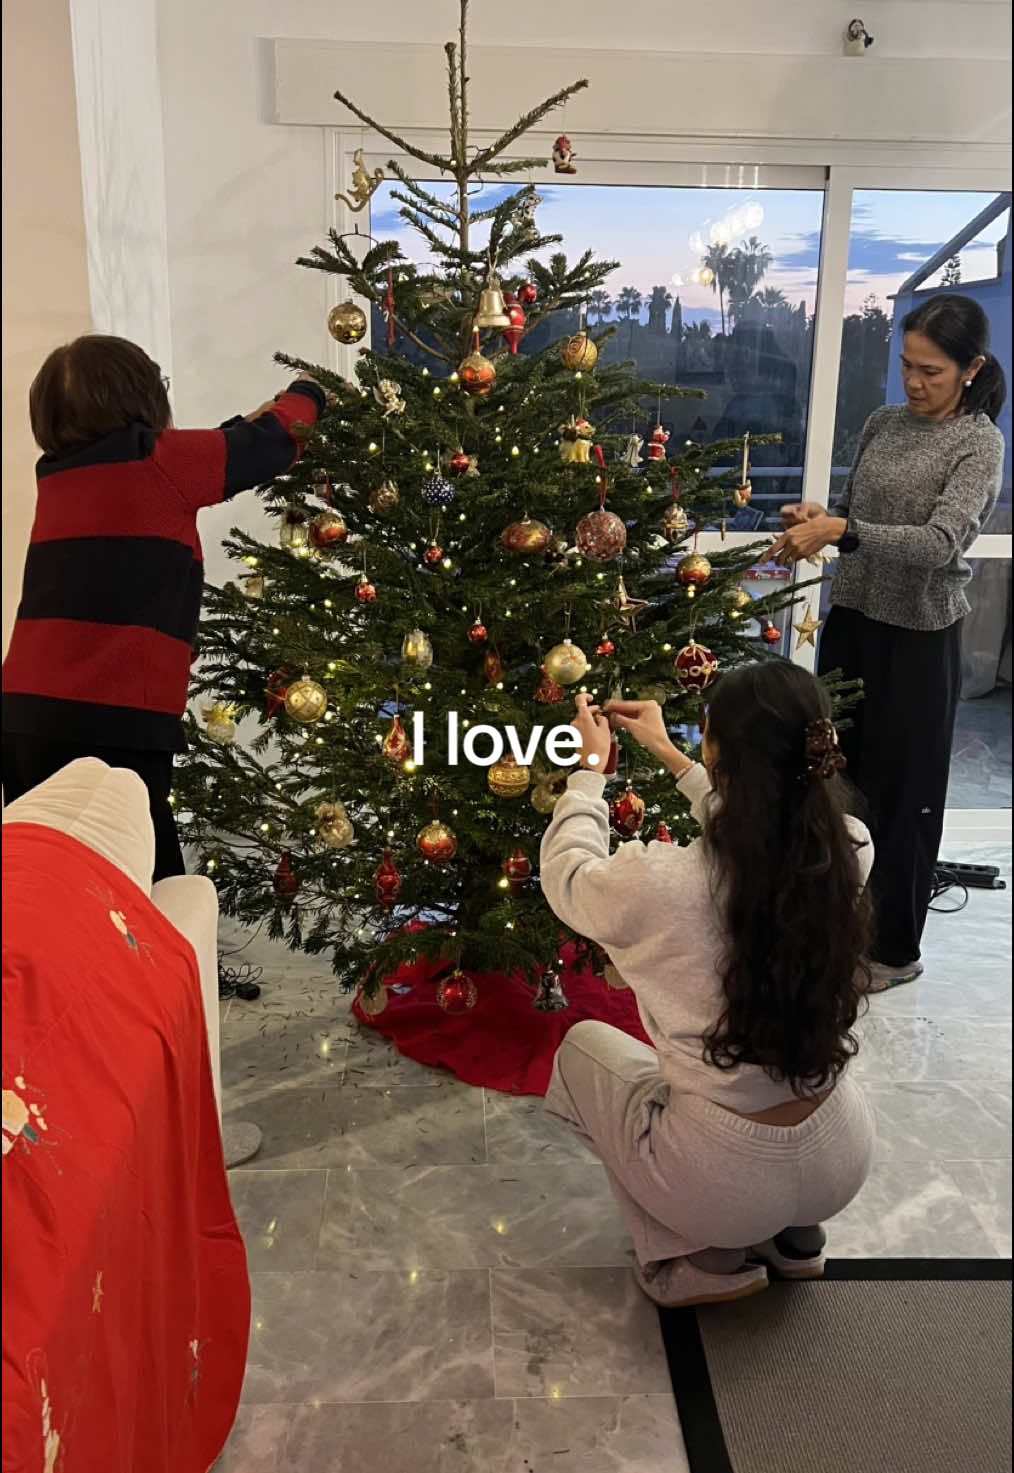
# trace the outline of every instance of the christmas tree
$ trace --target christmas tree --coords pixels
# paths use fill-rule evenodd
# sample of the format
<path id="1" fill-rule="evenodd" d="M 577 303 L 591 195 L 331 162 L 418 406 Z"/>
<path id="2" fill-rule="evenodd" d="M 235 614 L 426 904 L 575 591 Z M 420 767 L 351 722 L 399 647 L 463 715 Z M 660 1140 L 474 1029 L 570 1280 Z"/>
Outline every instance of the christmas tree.
<path id="1" fill-rule="evenodd" d="M 555 966 L 565 935 L 541 898 L 536 876 L 539 840 L 570 769 L 537 733 L 568 722 L 575 692 L 659 699 L 672 728 L 695 729 L 705 688 L 718 670 L 767 655 L 760 635 L 781 643 L 770 617 L 792 594 L 752 601 L 741 585 L 758 549 L 725 548 L 708 559 L 694 550 L 695 529 L 749 500 L 748 449 L 742 441 L 668 448 L 660 407 L 684 391 L 640 380 L 628 365 L 596 366 L 599 345 L 614 329 L 584 327 L 583 307 L 616 267 L 585 252 L 572 264 L 537 227 L 538 195 L 530 182 L 474 211 L 475 184 L 548 166 L 546 160 L 507 156 L 512 144 L 587 83 L 578 81 L 532 109 L 489 146 L 470 147 L 465 0 L 458 42 L 446 46 L 451 135 L 446 156 L 418 149 L 337 93 L 335 97 L 430 176 L 453 180 L 453 194 L 428 187 L 392 161 L 402 218 L 419 234 L 426 267 L 406 259 L 396 243 L 336 234 L 299 264 L 343 278 L 343 299 L 328 324 L 342 343 L 365 338 L 368 309 L 383 311 L 387 340 L 359 352 L 353 382 L 284 354 L 278 362 L 311 373 L 335 396 L 291 473 L 261 493 L 280 530 L 274 546 L 234 531 L 226 548 L 244 566 L 240 584 L 208 590 L 197 677 L 204 722 L 193 721 L 176 797 L 186 836 L 214 876 L 225 911 L 311 953 L 327 953 L 343 986 L 365 985 L 367 998 L 400 962 L 425 954 L 466 972 L 520 969 L 534 980 Z M 618 835 L 689 839 L 694 826 L 671 780 L 636 746 L 620 753 L 611 809 Z M 560 323 L 563 336 L 538 352 L 526 352 L 525 337 L 545 322 Z M 520 748 L 483 767 L 499 736 L 513 731 Z M 561 137 L 553 156 L 558 170 L 572 171 L 569 144 Z M 421 762 L 412 745 L 421 724 L 425 745 Z"/>

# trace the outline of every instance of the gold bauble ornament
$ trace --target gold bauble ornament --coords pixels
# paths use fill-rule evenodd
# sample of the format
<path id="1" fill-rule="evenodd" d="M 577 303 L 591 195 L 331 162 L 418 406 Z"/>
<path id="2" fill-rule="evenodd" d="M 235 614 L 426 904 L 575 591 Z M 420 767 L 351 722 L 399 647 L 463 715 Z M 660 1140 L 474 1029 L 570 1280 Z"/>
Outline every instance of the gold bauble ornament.
<path id="1" fill-rule="evenodd" d="M 509 525 L 501 534 L 501 543 L 511 552 L 522 554 L 534 554 L 545 550 L 549 545 L 552 535 L 549 528 L 540 521 L 526 517 L 521 521 Z"/>
<path id="2" fill-rule="evenodd" d="M 340 343 L 347 345 L 358 343 L 364 338 L 368 325 L 366 313 L 352 301 L 345 301 L 334 307 L 329 314 L 327 324 L 330 335 Z"/>
<path id="3" fill-rule="evenodd" d="M 695 596 L 697 589 L 706 586 L 712 575 L 712 566 L 708 558 L 698 552 L 691 552 L 681 560 L 676 570 L 678 580 L 687 590 L 688 597 Z"/>
<path id="4" fill-rule="evenodd" d="M 508 799 L 522 796 L 528 789 L 531 782 L 530 768 L 519 763 L 513 755 L 506 755 L 489 768 L 487 779 L 489 789 L 498 797 Z"/>
<path id="5" fill-rule="evenodd" d="M 343 515 L 332 509 L 327 509 L 315 515 L 309 524 L 308 531 L 310 545 L 317 551 L 324 552 L 331 550 L 341 545 L 348 539 L 348 528 Z"/>
<path id="6" fill-rule="evenodd" d="M 416 842 L 417 851 L 423 858 L 432 863 L 441 864 L 449 862 L 457 852 L 457 839 L 450 827 L 439 820 L 434 819 L 419 832 Z"/>
<path id="7" fill-rule="evenodd" d="M 406 664 L 422 670 L 428 669 L 432 665 L 434 656 L 432 644 L 427 634 L 419 628 L 412 630 L 405 635 L 402 646 L 402 660 Z"/>
<path id="8" fill-rule="evenodd" d="M 284 704 L 287 714 L 298 723 L 307 725 L 315 723 L 322 718 L 328 708 L 328 696 L 322 685 L 305 675 L 287 688 Z"/>
<path id="9" fill-rule="evenodd" d="M 330 848 L 339 849 L 346 847 L 354 840 L 355 832 L 343 803 L 336 801 L 319 803 L 314 811 L 317 822 L 317 833 L 323 843 Z"/>
<path id="10" fill-rule="evenodd" d="M 565 340 L 561 347 L 561 360 L 566 368 L 572 371 L 587 371 L 594 367 L 597 361 L 598 349 L 593 340 L 586 333 L 581 332 Z"/>
<path id="11" fill-rule="evenodd" d="M 229 745 L 235 740 L 237 729 L 236 719 L 237 709 L 235 705 L 218 702 L 210 706 L 203 708 L 201 714 L 206 723 L 206 733 L 209 739 L 221 745 Z"/>
<path id="12" fill-rule="evenodd" d="M 382 517 L 388 517 L 400 503 L 400 493 L 397 485 L 393 480 L 387 479 L 371 493 L 368 504 L 371 512 L 375 515 Z"/>
<path id="13" fill-rule="evenodd" d="M 570 685 L 581 679 L 590 670 L 590 664 L 584 652 L 568 638 L 550 650 L 544 661 L 544 669 L 551 679 L 560 685 Z"/>
<path id="14" fill-rule="evenodd" d="M 465 392 L 474 397 L 484 397 L 491 393 L 496 381 L 496 368 L 492 361 L 477 350 L 467 356 L 459 366 L 458 377 Z"/>
<path id="15" fill-rule="evenodd" d="M 749 593 L 743 587 L 737 587 L 729 592 L 724 599 L 727 614 L 730 620 L 737 620 L 743 617 L 743 612 L 751 607 L 753 601 Z"/>

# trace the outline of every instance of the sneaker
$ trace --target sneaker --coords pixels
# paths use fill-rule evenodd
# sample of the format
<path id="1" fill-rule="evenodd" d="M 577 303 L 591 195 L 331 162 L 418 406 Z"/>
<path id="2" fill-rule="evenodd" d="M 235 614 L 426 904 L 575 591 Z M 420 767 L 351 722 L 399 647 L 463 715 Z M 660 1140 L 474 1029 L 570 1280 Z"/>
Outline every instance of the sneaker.
<path id="1" fill-rule="evenodd" d="M 647 1268 L 636 1262 L 633 1270 L 636 1281 L 644 1294 L 659 1307 L 675 1308 L 736 1301 L 761 1292 L 768 1287 L 767 1270 L 761 1265 L 752 1265 L 732 1274 L 711 1274 L 694 1266 L 685 1258 L 676 1258 Z"/>
<path id="2" fill-rule="evenodd" d="M 915 961 L 899 966 L 893 966 L 883 963 L 869 962 L 870 979 L 867 991 L 871 993 L 878 993 L 915 980 L 923 973 L 924 968 L 920 961 Z"/>
<path id="3" fill-rule="evenodd" d="M 755 1245 L 748 1250 L 751 1258 L 762 1261 L 769 1269 L 773 1269 L 779 1279 L 794 1280 L 814 1280 L 823 1277 L 826 1255 L 823 1250 L 817 1254 L 809 1257 L 794 1255 L 786 1248 L 780 1247 L 777 1238 L 773 1238 Z"/>

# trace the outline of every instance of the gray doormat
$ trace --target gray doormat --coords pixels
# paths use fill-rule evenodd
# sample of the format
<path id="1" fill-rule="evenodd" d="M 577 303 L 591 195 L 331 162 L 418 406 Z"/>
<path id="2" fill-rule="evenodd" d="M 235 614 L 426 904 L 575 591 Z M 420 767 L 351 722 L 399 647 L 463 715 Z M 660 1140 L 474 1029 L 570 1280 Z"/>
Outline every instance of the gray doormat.
<path id="1" fill-rule="evenodd" d="M 661 1310 L 660 1319 L 691 1473 L 1007 1473 L 1011 1465 L 1011 1265 L 1009 1260 L 841 1260 L 828 1264 L 824 1279 L 808 1283 L 773 1283 L 763 1296 L 733 1304 L 693 1310 Z"/>

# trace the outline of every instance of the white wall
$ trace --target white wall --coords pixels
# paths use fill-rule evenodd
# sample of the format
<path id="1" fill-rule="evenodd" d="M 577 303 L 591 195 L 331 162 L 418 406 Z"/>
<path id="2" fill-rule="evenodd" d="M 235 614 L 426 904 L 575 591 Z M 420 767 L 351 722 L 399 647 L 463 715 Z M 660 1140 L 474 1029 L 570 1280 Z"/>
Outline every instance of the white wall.
<path id="1" fill-rule="evenodd" d="M 432 44 L 453 37 L 458 13 L 454 0 L 395 0 L 376 8 L 318 0 L 157 0 L 167 199 L 169 277 L 175 362 L 174 399 L 179 422 L 211 422 L 261 402 L 278 381 L 270 356 L 278 349 L 326 362 L 325 281 L 292 265 L 295 258 L 319 240 L 330 219 L 321 128 L 279 125 L 274 119 L 273 39 L 283 38 Z M 959 58 L 962 90 L 976 96 L 976 58 L 993 79 L 996 61 L 1010 55 L 1010 4 L 1003 0 L 856 0 L 783 0 L 765 6 L 750 0 L 666 4 L 659 0 L 585 0 L 580 6 L 554 7 L 528 0 L 473 0 L 470 33 L 473 45 L 555 48 L 559 53 L 557 85 L 581 74 L 573 50 L 736 54 L 796 58 L 786 72 L 793 76 L 802 57 L 838 58 L 844 29 L 854 14 L 864 16 L 877 41 L 870 58 Z M 207 514 L 203 527 L 211 578 L 227 577 L 228 564 L 215 545 L 231 524 L 260 525 L 259 509 L 247 500 Z M 504 67 L 493 112 L 507 122 L 541 93 L 524 76 Z M 933 85 L 918 97 L 927 114 L 947 108 L 939 91 L 941 67 L 931 67 Z M 603 130 L 610 127 L 609 87 L 598 86 L 589 103 Z M 793 130 L 791 87 L 780 99 L 779 123 L 790 137 Z M 354 94 L 361 82 L 350 59 L 334 81 Z M 911 136 L 911 113 L 901 111 L 887 140 Z M 996 119 L 992 80 L 982 93 L 991 126 Z M 443 76 L 436 71 L 430 85 L 442 100 Z"/>

